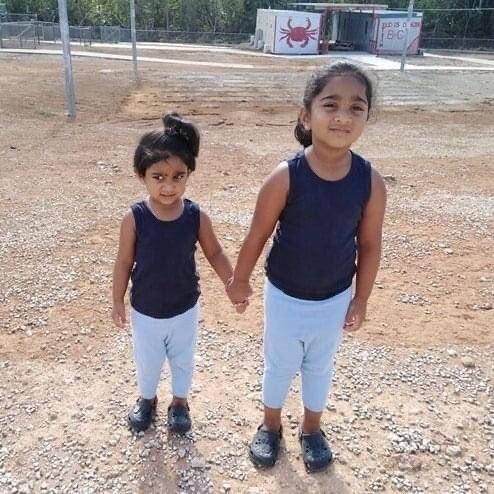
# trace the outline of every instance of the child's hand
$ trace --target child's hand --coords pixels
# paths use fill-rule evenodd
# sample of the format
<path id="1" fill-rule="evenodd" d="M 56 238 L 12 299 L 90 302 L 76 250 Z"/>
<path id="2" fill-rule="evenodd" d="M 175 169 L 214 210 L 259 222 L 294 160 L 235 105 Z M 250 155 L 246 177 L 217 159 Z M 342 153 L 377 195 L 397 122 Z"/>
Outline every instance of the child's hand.
<path id="1" fill-rule="evenodd" d="M 344 326 L 345 331 L 355 331 L 359 329 L 363 323 L 365 319 L 366 314 L 367 302 L 357 298 L 354 298 L 350 304 L 346 316 Z"/>
<path id="2" fill-rule="evenodd" d="M 249 281 L 240 281 L 233 278 L 227 283 L 225 288 L 228 296 L 230 300 L 235 307 L 238 313 L 243 313 L 246 309 L 248 305 L 248 298 L 253 294 Z"/>
<path id="3" fill-rule="evenodd" d="M 120 328 L 123 329 L 127 323 L 126 316 L 125 304 L 122 302 L 118 303 L 115 303 L 112 310 L 112 319 L 115 325 Z"/>

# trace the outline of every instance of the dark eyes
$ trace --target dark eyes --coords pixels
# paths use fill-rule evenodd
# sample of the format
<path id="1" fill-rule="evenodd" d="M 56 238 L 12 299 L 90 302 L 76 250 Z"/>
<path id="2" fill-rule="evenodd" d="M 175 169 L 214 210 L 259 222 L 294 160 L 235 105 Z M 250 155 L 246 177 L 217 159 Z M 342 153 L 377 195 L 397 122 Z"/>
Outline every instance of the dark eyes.
<path id="1" fill-rule="evenodd" d="M 352 111 L 357 112 L 364 112 L 365 110 L 366 109 L 360 106 L 352 106 L 351 109 Z M 333 109 L 337 108 L 337 105 L 334 103 L 328 103 L 324 104 L 324 107 L 329 109 Z"/>
<path id="2" fill-rule="evenodd" d="M 175 175 L 172 179 L 177 182 L 179 182 L 183 181 L 186 176 L 186 174 L 178 174 L 180 175 Z M 158 182 L 160 182 L 164 180 L 164 177 L 160 175 L 152 176 L 154 177 L 152 178 Z"/>

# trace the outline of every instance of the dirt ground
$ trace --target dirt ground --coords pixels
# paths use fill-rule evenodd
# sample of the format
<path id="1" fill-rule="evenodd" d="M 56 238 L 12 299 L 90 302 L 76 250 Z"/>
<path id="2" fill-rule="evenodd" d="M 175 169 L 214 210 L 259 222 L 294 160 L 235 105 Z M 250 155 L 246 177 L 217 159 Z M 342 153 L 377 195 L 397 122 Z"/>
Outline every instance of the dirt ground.
<path id="1" fill-rule="evenodd" d="M 263 262 L 259 262 L 253 278 L 255 292 L 248 311 L 240 317 L 231 308 L 221 285 L 199 251 L 198 258 L 203 296 L 196 374 L 190 401 L 194 428 L 184 439 L 166 433 L 166 407 L 169 396 L 168 369 L 163 375 L 158 416 L 154 428 L 137 438 L 127 430 L 125 418 L 137 395 L 129 332 L 115 329 L 111 322 L 111 272 L 117 246 L 119 220 L 129 206 L 145 193 L 132 172 L 132 153 L 139 135 L 160 125 L 160 114 L 174 109 L 193 119 L 203 132 L 199 165 L 187 193 L 210 213 L 218 235 L 233 261 L 238 253 L 262 180 L 279 161 L 298 148 L 291 134 L 305 81 L 316 61 L 258 60 L 246 55 L 221 55 L 221 62 L 253 64 L 253 70 L 141 63 L 142 83 L 135 88 L 129 62 L 74 58 L 78 116 L 73 123 L 65 118 L 61 59 L 53 56 L 15 55 L 0 52 L 0 336 L 0 492 L 121 492 L 358 493 L 373 492 L 482 493 L 493 492 L 494 456 L 493 334 L 494 260 L 494 75 L 486 72 L 372 73 L 378 87 L 378 104 L 366 132 L 354 149 L 368 157 L 386 178 L 389 200 L 385 223 L 382 265 L 369 306 L 367 323 L 358 333 L 346 337 L 337 359 L 335 382 L 323 423 L 337 458 L 327 473 L 305 474 L 296 435 L 300 412 L 299 381 L 295 381 L 284 413 L 285 435 L 280 461 L 272 471 L 257 471 L 247 459 L 247 445 L 261 418 L 260 406 Z M 204 60 L 204 53 L 187 54 L 187 59 Z"/>

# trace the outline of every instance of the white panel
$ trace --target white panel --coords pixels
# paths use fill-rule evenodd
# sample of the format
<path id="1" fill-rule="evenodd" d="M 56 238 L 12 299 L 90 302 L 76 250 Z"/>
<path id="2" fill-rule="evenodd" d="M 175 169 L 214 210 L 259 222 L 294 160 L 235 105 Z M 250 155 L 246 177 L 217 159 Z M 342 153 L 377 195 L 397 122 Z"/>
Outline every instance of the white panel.
<path id="1" fill-rule="evenodd" d="M 377 53 L 402 53 L 404 40 L 406 35 L 407 18 L 387 18 L 380 18 L 380 23 L 377 44 Z M 417 54 L 418 47 L 422 18 L 412 18 L 408 38 L 409 44 L 407 54 Z"/>
<path id="2" fill-rule="evenodd" d="M 266 39 L 266 35 L 270 14 L 269 10 L 261 9 L 257 9 L 256 32 L 256 43 L 259 39 L 264 42 Z"/>
<path id="3" fill-rule="evenodd" d="M 282 54 L 317 54 L 319 49 L 320 14 L 293 11 L 295 12 L 278 13 L 276 16 L 276 25 L 275 42 L 272 48 L 273 53 Z"/>
<path id="4" fill-rule="evenodd" d="M 274 41 L 275 32 L 276 16 L 274 13 L 270 13 L 268 17 L 268 18 L 266 26 L 266 31 L 265 44 L 266 44 L 269 51 L 270 52 L 272 52 L 273 47 L 275 40 Z"/>

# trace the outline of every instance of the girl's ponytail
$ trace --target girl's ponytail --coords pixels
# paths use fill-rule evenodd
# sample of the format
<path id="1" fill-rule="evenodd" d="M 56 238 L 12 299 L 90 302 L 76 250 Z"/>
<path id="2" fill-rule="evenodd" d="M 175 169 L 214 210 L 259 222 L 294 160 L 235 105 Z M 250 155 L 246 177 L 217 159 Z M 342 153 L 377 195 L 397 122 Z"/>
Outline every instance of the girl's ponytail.
<path id="1" fill-rule="evenodd" d="M 306 148 L 312 145 L 312 135 L 311 130 L 306 130 L 299 118 L 295 127 L 294 131 L 294 135 L 297 141 L 305 148 Z"/>
<path id="2" fill-rule="evenodd" d="M 199 153 L 200 139 L 200 135 L 198 130 L 194 124 L 183 119 L 181 115 L 175 112 L 171 112 L 163 116 L 164 131 L 165 135 L 181 139 L 185 142 L 191 154 L 195 157 L 197 157 Z"/>
<path id="3" fill-rule="evenodd" d="M 196 167 L 196 159 L 199 153 L 200 139 L 200 135 L 196 126 L 190 122 L 183 119 L 181 115 L 175 112 L 171 112 L 162 117 L 164 129 L 151 131 L 144 134 L 141 138 L 134 154 L 134 169 L 140 177 L 144 177 L 147 169 L 155 163 L 161 161 L 166 160 L 173 156 L 180 158 L 190 172 L 194 171 Z"/>

